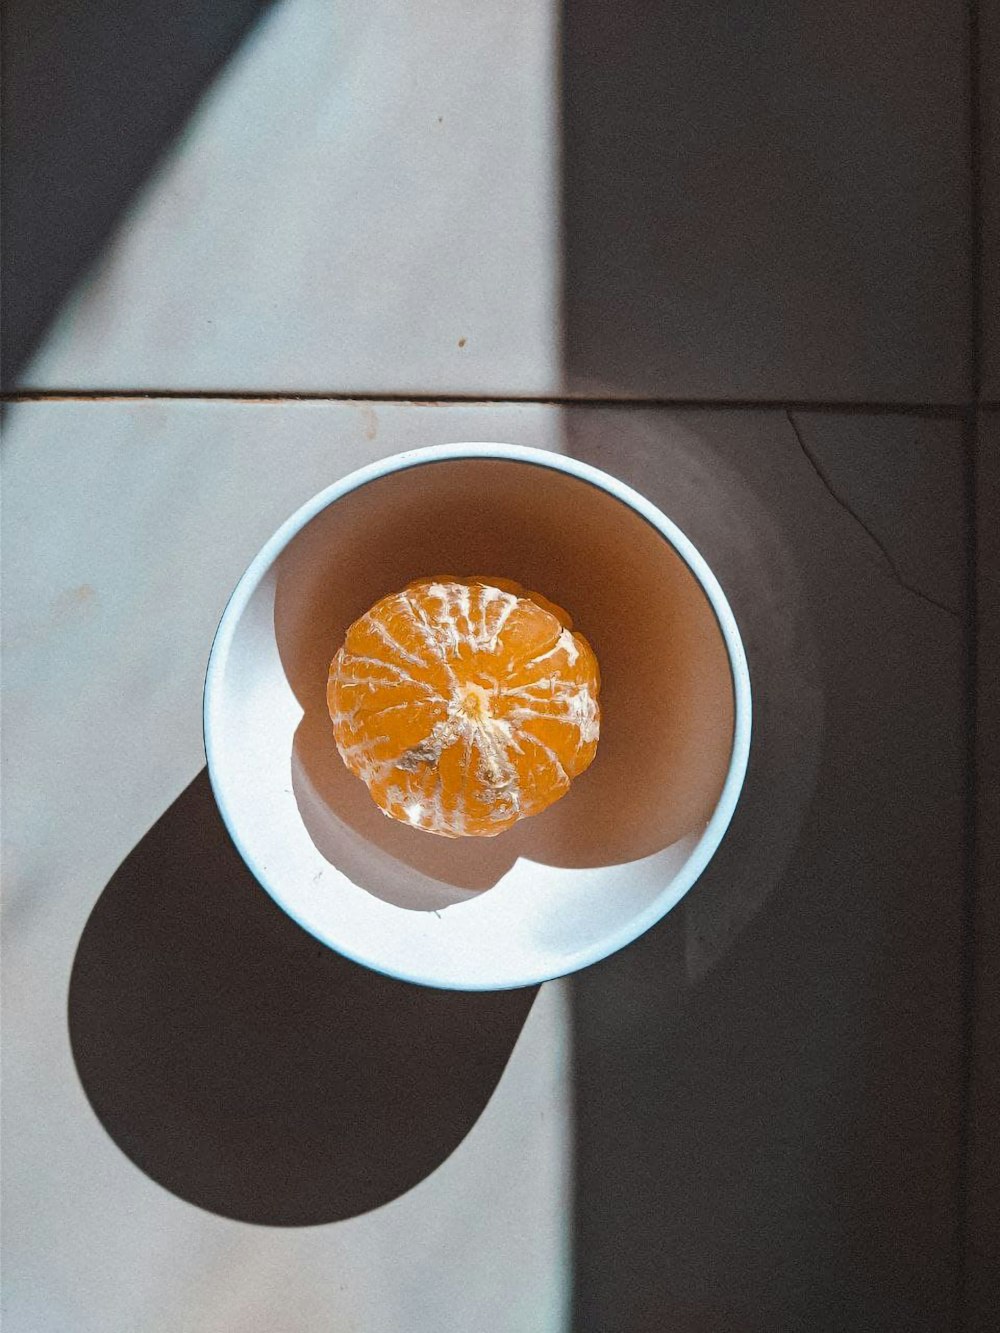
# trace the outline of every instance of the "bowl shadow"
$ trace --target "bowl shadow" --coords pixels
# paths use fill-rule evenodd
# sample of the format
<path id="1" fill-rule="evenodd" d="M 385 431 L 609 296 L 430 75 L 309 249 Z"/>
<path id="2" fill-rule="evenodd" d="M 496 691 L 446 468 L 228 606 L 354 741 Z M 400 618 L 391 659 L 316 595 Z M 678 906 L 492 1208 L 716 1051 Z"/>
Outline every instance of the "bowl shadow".
<path id="1" fill-rule="evenodd" d="M 352 963 L 307 934 L 262 891 L 227 836 L 204 769 L 133 850 L 103 890 L 81 935 L 70 980 L 68 1014 L 71 1047 L 80 1081 L 99 1120 L 122 1151 L 155 1182 L 196 1206 L 241 1221 L 274 1226 L 307 1226 L 345 1220 L 385 1204 L 424 1180 L 452 1153 L 475 1123 L 496 1087 L 532 1004 L 537 988 L 481 993 L 438 990 L 400 982 Z"/>

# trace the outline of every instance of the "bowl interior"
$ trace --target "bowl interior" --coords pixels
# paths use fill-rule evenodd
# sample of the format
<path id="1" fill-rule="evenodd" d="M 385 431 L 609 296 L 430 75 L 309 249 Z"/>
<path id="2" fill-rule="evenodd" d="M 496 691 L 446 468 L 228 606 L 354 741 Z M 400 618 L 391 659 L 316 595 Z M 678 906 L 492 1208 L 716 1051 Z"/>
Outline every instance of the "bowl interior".
<path id="1" fill-rule="evenodd" d="M 295 534 L 234 611 L 221 656 L 210 672 L 207 706 L 213 784 L 229 826 L 250 866 L 282 906 L 305 927 L 338 950 L 383 971 L 427 984 L 478 989 L 527 984 L 571 970 L 622 945 L 664 913 L 689 886 L 684 872 L 718 802 L 734 746 L 734 689 L 726 644 L 711 604 L 684 559 L 655 527 L 621 500 L 586 479 L 526 461 L 474 457 L 424 463 L 368 481 L 329 504 Z M 494 839 L 444 840 L 386 819 L 344 765 L 334 747 L 325 699 L 328 666 L 349 625 L 380 597 L 423 575 L 495 575 L 515 579 L 565 606 L 595 649 L 602 671 L 602 732 L 596 761 L 555 806 Z"/>

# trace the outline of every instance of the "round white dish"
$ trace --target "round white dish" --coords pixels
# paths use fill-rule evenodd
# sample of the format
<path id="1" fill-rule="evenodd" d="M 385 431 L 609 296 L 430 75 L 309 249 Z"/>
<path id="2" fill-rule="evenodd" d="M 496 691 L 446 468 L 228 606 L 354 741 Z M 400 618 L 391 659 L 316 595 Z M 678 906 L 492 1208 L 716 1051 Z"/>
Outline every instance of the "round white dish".
<path id="1" fill-rule="evenodd" d="M 225 824 L 252 873 L 283 909 L 323 943 L 364 965 L 407 981 L 444 988 L 490 990 L 530 985 L 580 969 L 623 947 L 663 917 L 695 882 L 718 847 L 740 797 L 751 743 L 751 690 L 744 648 L 729 604 L 705 560 L 666 515 L 616 478 L 572 458 L 504 443 L 452 444 L 402 453 L 355 472 L 314 497 L 285 522 L 251 562 L 226 607 L 210 655 L 203 701 L 209 777 Z M 378 812 L 362 783 L 347 772 L 334 745 L 325 700 L 327 668 L 350 623 L 379 598 L 416 578 L 448 574 L 511 577 L 565 607 L 594 646 L 602 671 L 602 730 L 597 759 L 559 803 L 496 838 L 442 839 L 396 823 Z"/>

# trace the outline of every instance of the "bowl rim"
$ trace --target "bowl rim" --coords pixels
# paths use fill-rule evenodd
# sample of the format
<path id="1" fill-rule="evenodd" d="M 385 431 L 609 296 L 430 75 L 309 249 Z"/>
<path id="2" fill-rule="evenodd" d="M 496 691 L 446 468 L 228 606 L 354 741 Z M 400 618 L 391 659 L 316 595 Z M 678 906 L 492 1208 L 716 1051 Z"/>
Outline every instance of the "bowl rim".
<path id="1" fill-rule="evenodd" d="M 748 766 L 752 731 L 752 694 L 748 662 L 734 614 L 718 580 L 697 548 L 673 521 L 636 490 L 603 470 L 571 457 L 535 447 L 493 442 L 464 442 L 406 450 L 361 467 L 315 494 L 287 518 L 262 546 L 237 583 L 224 608 L 208 657 L 203 696 L 203 735 L 210 785 L 226 830 L 257 882 L 298 925 L 337 953 L 376 972 L 410 983 L 448 990 L 491 991 L 530 986 L 570 974 L 609 956 L 638 938 L 671 911 L 702 874 L 721 843 L 740 799 Z M 626 505 L 660 533 L 688 566 L 709 602 L 723 636 L 732 680 L 734 707 L 732 750 L 722 790 L 711 816 L 679 872 L 670 879 L 645 910 L 612 935 L 559 961 L 561 966 L 509 981 L 460 984 L 416 972 L 397 970 L 327 937 L 292 909 L 244 844 L 228 805 L 218 773 L 219 760 L 212 720 L 237 626 L 259 584 L 288 544 L 319 513 L 350 493 L 391 474 L 430 464 L 474 459 L 508 461 L 548 468 L 592 485 Z"/>

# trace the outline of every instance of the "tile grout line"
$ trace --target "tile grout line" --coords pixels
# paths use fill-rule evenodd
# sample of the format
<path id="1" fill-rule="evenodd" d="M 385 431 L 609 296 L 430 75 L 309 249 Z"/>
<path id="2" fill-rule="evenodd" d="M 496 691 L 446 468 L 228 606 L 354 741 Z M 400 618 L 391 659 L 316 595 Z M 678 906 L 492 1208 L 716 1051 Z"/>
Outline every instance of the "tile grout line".
<path id="1" fill-rule="evenodd" d="M 76 390 L 64 389 L 11 391 L 0 393 L 0 403 L 181 401 L 246 403 L 250 404 L 371 402 L 418 406 L 470 406 L 519 405 L 645 409 L 667 408 L 724 411 L 809 411 L 851 414 L 935 415 L 963 418 L 975 404 L 956 402 L 903 402 L 896 400 L 765 399 L 556 395 L 518 395 L 409 393 L 359 391 L 343 392 L 301 391 L 250 391 L 143 389 Z"/>
<path id="2" fill-rule="evenodd" d="M 982 93 L 980 75 L 981 47 L 979 0 L 968 0 L 969 121 L 968 130 L 969 212 L 970 311 L 970 373 L 972 404 L 979 404 L 982 392 L 982 329 L 983 307 L 982 280 L 983 239 L 982 218 L 982 125 L 981 102 Z"/>
<path id="3" fill-rule="evenodd" d="M 965 872 L 960 913 L 961 923 L 960 964 L 960 1044 L 959 1133 L 957 1149 L 956 1264 L 956 1328 L 963 1333 L 970 1327 L 969 1283 L 970 1203 L 973 1094 L 976 1051 L 976 917 L 979 874 L 977 716 L 978 709 L 977 466 L 977 415 L 974 407 L 967 412 L 963 426 L 963 441 L 965 457 L 966 583 L 968 603 L 966 616 L 965 765 Z"/>
<path id="4" fill-rule="evenodd" d="M 981 44 L 979 0 L 968 0 L 968 109 L 970 355 L 970 382 L 972 401 L 965 417 L 967 548 L 967 594 L 969 601 L 967 620 L 966 763 L 966 870 L 962 908 L 961 969 L 961 1082 L 957 1180 L 955 1327 L 962 1333 L 971 1327 L 970 1197 L 973 1136 L 974 1087 L 977 1043 L 976 1021 L 977 997 L 976 922 L 978 891 L 981 875 L 978 818 L 979 772 L 977 745 L 978 687 L 978 496 L 977 477 L 978 413 L 982 392 L 982 171 Z"/>

